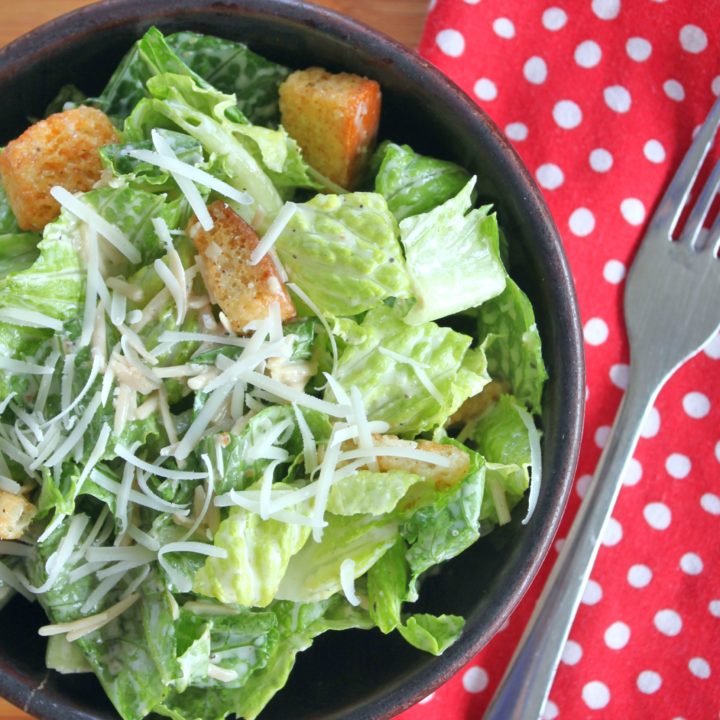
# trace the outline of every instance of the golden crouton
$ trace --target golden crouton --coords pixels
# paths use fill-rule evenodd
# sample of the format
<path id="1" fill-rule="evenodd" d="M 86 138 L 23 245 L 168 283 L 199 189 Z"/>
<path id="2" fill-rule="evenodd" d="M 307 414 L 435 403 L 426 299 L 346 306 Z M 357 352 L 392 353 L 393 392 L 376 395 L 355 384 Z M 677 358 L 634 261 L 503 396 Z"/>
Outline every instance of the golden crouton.
<path id="1" fill-rule="evenodd" d="M 193 241 L 201 256 L 203 277 L 212 301 L 220 307 L 227 317 L 233 330 L 240 334 L 250 322 L 267 317 L 272 303 L 278 302 L 282 320 L 288 320 L 296 316 L 296 311 L 272 259 L 267 255 L 256 265 L 250 265 L 249 258 L 260 240 L 254 230 L 227 205 L 221 201 L 215 201 L 208 208 L 215 225 L 210 231 L 203 230 L 196 218 L 191 219 L 186 232 Z"/>
<path id="2" fill-rule="evenodd" d="M 286 130 L 299 144 L 308 163 L 331 180 L 345 188 L 352 188 L 360 173 L 377 135 L 381 104 L 381 91 L 378 82 L 357 75 L 345 73 L 333 74 L 315 67 L 292 73 L 279 88 L 282 123 Z"/>
<path id="3" fill-rule="evenodd" d="M 37 511 L 34 505 L 28 501 L 21 495 L 15 495 L 4 491 L 0 491 L 0 540 L 15 540 L 21 538 Z"/>
<path id="4" fill-rule="evenodd" d="M 404 440 L 388 435 L 374 435 L 377 446 L 384 446 L 401 447 L 421 450 L 443 456 L 449 461 L 449 466 L 443 467 L 429 463 L 405 458 L 380 455 L 377 459 L 380 472 L 388 472 L 394 470 L 401 470 L 412 473 L 433 481 L 437 490 L 450 487 L 465 478 L 469 470 L 469 457 L 467 453 L 452 445 L 446 445 L 424 440 L 414 441 Z"/>
<path id="5" fill-rule="evenodd" d="M 483 387 L 481 392 L 467 399 L 453 415 L 449 419 L 446 423 L 447 427 L 451 427 L 467 423 L 478 419 L 498 401 L 502 395 L 509 391 L 505 384 L 498 381 L 493 380 Z"/>
<path id="6" fill-rule="evenodd" d="M 97 109 L 83 106 L 52 115 L 28 128 L 21 136 L 10 142 L 0 156 L 0 177 L 19 226 L 25 230 L 40 231 L 59 215 L 60 207 L 50 194 L 51 187 L 59 185 L 71 192 L 86 192 L 101 178 L 102 168 L 99 150 L 102 146 L 117 142 L 118 136 L 108 117 Z"/>

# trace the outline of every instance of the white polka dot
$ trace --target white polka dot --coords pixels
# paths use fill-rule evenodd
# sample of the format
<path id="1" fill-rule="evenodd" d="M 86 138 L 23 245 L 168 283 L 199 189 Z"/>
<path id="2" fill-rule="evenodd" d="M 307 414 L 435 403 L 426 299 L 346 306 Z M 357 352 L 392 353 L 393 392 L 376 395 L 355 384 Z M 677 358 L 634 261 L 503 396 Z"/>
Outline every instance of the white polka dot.
<path id="1" fill-rule="evenodd" d="M 684 572 L 689 575 L 698 575 L 702 573 L 704 567 L 702 559 L 695 553 L 690 552 L 683 555 L 680 561 L 680 566 L 683 571 Z"/>
<path id="2" fill-rule="evenodd" d="M 507 18 L 502 17 L 496 19 L 493 23 L 493 31 L 500 37 L 506 39 L 510 39 L 515 36 L 515 27 L 511 20 Z"/>
<path id="3" fill-rule="evenodd" d="M 564 664 L 571 665 L 576 665 L 581 659 L 583 654 L 582 647 L 576 642 L 572 640 L 568 640 L 566 643 L 562 653 L 561 660 Z"/>
<path id="4" fill-rule="evenodd" d="M 590 345 L 595 346 L 601 345 L 607 340 L 609 333 L 608 327 L 605 321 L 600 318 L 592 318 L 585 324 L 583 332 L 585 341 Z"/>
<path id="5" fill-rule="evenodd" d="M 663 85 L 663 89 L 666 95 L 673 100 L 679 102 L 685 99 L 685 90 L 679 81 L 672 79 L 668 79 Z"/>
<path id="6" fill-rule="evenodd" d="M 487 78 L 480 78 L 475 83 L 473 89 L 474 93 L 480 100 L 487 101 L 493 101 L 497 96 L 497 88 L 494 82 Z"/>
<path id="7" fill-rule="evenodd" d="M 656 502 L 652 503 L 648 503 L 643 510 L 643 514 L 646 521 L 651 527 L 657 530 L 664 530 L 668 528 L 671 523 L 671 510 L 663 503 Z"/>
<path id="8" fill-rule="evenodd" d="M 676 611 L 669 609 L 664 609 L 655 614 L 653 622 L 657 630 L 664 635 L 671 637 L 677 636 L 681 632 L 683 623 L 681 617 Z"/>
<path id="9" fill-rule="evenodd" d="M 626 272 L 625 264 L 617 260 L 611 258 L 605 265 L 603 269 L 603 276 L 606 281 L 612 284 L 619 284 L 625 278 Z M 620 367 L 619 365 L 612 367 Z"/>
<path id="10" fill-rule="evenodd" d="M 589 579 L 581 600 L 583 604 L 590 605 L 595 605 L 601 600 L 603 595 L 602 588 L 595 580 Z"/>
<path id="11" fill-rule="evenodd" d="M 580 498 L 584 498 L 587 491 L 589 485 L 592 480 L 592 475 L 586 474 L 577 478 L 575 485 L 576 491 Z"/>
<path id="12" fill-rule="evenodd" d="M 611 649 L 618 650 L 624 648 L 628 643 L 630 636 L 630 629 L 627 624 L 618 621 L 610 625 L 606 630 L 604 636 L 605 644 Z"/>
<path id="13" fill-rule="evenodd" d="M 688 52 L 695 54 L 700 53 L 706 49 L 708 44 L 708 39 L 704 30 L 696 25 L 689 24 L 681 28 L 679 35 L 680 43 L 683 49 Z"/>
<path id="14" fill-rule="evenodd" d="M 688 667 L 691 673 L 696 677 L 700 679 L 706 679 L 710 677 L 711 673 L 711 669 L 709 663 L 703 658 L 697 657 L 691 659 L 688 664 Z"/>
<path id="15" fill-rule="evenodd" d="M 711 338 L 706 344 L 703 348 L 703 352 L 711 359 L 720 359 L 720 333 Z"/>
<path id="16" fill-rule="evenodd" d="M 710 401 L 706 395 L 696 390 L 685 395 L 682 402 L 683 408 L 686 414 L 693 419 L 700 419 L 706 416 L 710 410 Z"/>
<path id="17" fill-rule="evenodd" d="M 709 613 L 716 617 L 720 618 L 720 600 L 715 599 L 710 602 L 708 606 Z"/>
<path id="18" fill-rule="evenodd" d="M 613 384 L 620 389 L 624 390 L 627 388 L 629 380 L 629 365 L 625 364 L 616 364 L 611 366 L 609 373 L 610 379 Z M 615 282 L 614 278 L 611 282 Z M 606 272 L 606 279 L 608 279 Z"/>
<path id="19" fill-rule="evenodd" d="M 509 618 L 503 622 L 503 623 L 498 630 L 498 632 L 502 632 L 506 630 L 509 626 Z"/>
<path id="20" fill-rule="evenodd" d="M 711 85 L 711 89 L 714 95 L 716 96 L 720 96 L 720 76 L 716 76 L 712 81 Z"/>
<path id="21" fill-rule="evenodd" d="M 608 438 L 611 428 L 608 426 L 599 426 L 596 431 L 594 437 L 595 444 L 600 448 L 604 448 Z"/>
<path id="22" fill-rule="evenodd" d="M 602 51 L 599 45 L 595 41 L 587 40 L 580 43 L 576 48 L 574 54 L 575 63 L 584 68 L 589 69 L 596 66 L 600 61 L 602 57 Z"/>
<path id="23" fill-rule="evenodd" d="M 638 675 L 636 683 L 639 691 L 645 694 L 653 694 L 662 686 L 662 677 L 656 672 L 648 670 L 645 670 Z"/>
<path id="24" fill-rule="evenodd" d="M 630 37 L 626 44 L 626 52 L 631 59 L 637 62 L 642 62 L 648 59 L 652 51 L 652 44 L 647 40 L 640 37 Z"/>
<path id="25" fill-rule="evenodd" d="M 610 692 L 607 686 L 603 683 L 599 681 L 591 681 L 584 686 L 582 690 L 582 696 L 584 703 L 591 709 L 596 710 L 606 707 L 610 700 Z"/>
<path id="26" fill-rule="evenodd" d="M 432 12 L 435 8 L 437 4 L 437 0 L 430 0 L 428 8 L 428 12 Z"/>
<path id="27" fill-rule="evenodd" d="M 652 407 L 647 413 L 641 426 L 640 433 L 641 437 L 648 439 L 656 436 L 659 431 L 661 422 L 660 415 L 656 408 Z"/>
<path id="28" fill-rule="evenodd" d="M 553 701 L 548 699 L 542 711 L 541 716 L 541 720 L 555 720 L 559 715 L 559 710 L 557 706 Z"/>
<path id="29" fill-rule="evenodd" d="M 558 538 L 554 543 L 554 547 L 555 551 L 559 554 L 562 550 L 564 546 L 566 541 L 565 538 Z"/>
<path id="30" fill-rule="evenodd" d="M 562 185 L 564 181 L 564 175 L 560 167 L 551 163 L 540 165 L 536 172 L 536 177 L 540 186 L 546 189 L 552 190 L 556 189 Z"/>
<path id="31" fill-rule="evenodd" d="M 705 493 L 701 498 L 700 504 L 705 511 L 712 515 L 720 515 L 720 497 L 712 493 Z"/>
<path id="32" fill-rule="evenodd" d="M 667 457 L 665 464 L 666 471 L 674 478 L 679 479 L 685 479 L 690 472 L 691 468 L 691 460 L 686 456 L 679 453 L 673 453 Z"/>
<path id="33" fill-rule="evenodd" d="M 540 84 L 544 83 L 547 77 L 547 66 L 543 58 L 537 56 L 533 56 L 526 61 L 523 70 L 523 74 L 527 81 L 533 84 Z"/>
<path id="34" fill-rule="evenodd" d="M 610 170 L 613 164 L 613 157 L 610 152 L 602 148 L 599 148 L 592 150 L 589 156 L 589 163 L 591 168 L 596 172 L 604 173 Z"/>
<path id="35" fill-rule="evenodd" d="M 435 694 L 434 692 L 433 692 L 418 702 L 422 705 L 430 702 L 433 698 Z"/>
<path id="36" fill-rule="evenodd" d="M 717 461 L 720 462 L 720 441 L 718 441 L 715 446 L 715 456 Z"/>
<path id="37" fill-rule="evenodd" d="M 628 112 L 631 106 L 632 99 L 628 90 L 622 86 L 618 85 L 614 85 L 604 89 L 603 94 L 605 102 L 610 109 L 619 113 L 624 113 Z"/>
<path id="38" fill-rule="evenodd" d="M 542 23 L 545 28 L 550 31 L 557 31 L 566 25 L 568 17 L 566 13 L 563 9 L 556 7 L 552 7 L 544 10 L 542 17 Z"/>
<path id="39" fill-rule="evenodd" d="M 612 547 L 616 545 L 621 541 L 623 534 L 622 526 L 616 519 L 611 517 L 609 520 L 602 539 L 602 544 L 607 547 Z"/>
<path id="40" fill-rule="evenodd" d="M 623 486 L 633 486 L 637 484 L 642 477 L 643 472 L 641 463 L 633 457 L 628 462 L 622 476 Z"/>
<path id="41" fill-rule="evenodd" d="M 465 40 L 463 35 L 458 31 L 454 29 L 445 29 L 437 33 L 436 42 L 441 51 L 446 55 L 453 57 L 458 57 L 463 54 L 465 47 Z"/>
<path id="42" fill-rule="evenodd" d="M 643 149 L 644 155 L 648 161 L 658 164 L 664 162 L 666 155 L 663 145 L 658 140 L 652 139 L 646 142 Z"/>
<path id="43" fill-rule="evenodd" d="M 627 579 L 628 583 L 633 587 L 639 589 L 646 587 L 652 581 L 652 571 L 646 565 L 640 564 L 635 564 L 628 570 Z"/>
<path id="44" fill-rule="evenodd" d="M 645 207 L 641 200 L 634 198 L 626 198 L 621 202 L 620 209 L 624 219 L 630 224 L 634 226 L 637 226 L 642 224 L 645 218 Z"/>
<path id="45" fill-rule="evenodd" d="M 468 693 L 477 693 L 481 692 L 487 688 L 489 680 L 488 675 L 484 668 L 473 666 L 466 671 L 463 676 L 462 681 L 463 686 Z"/>
<path id="46" fill-rule="evenodd" d="M 526 125 L 520 122 L 515 122 L 507 125 L 505 129 L 505 132 L 508 138 L 515 141 L 522 141 L 526 139 L 528 135 L 528 129 Z"/>
<path id="47" fill-rule="evenodd" d="M 472 5 L 476 5 L 480 3 L 481 0 L 462 0 L 467 4 Z"/>
<path id="48" fill-rule="evenodd" d="M 593 213 L 587 208 L 582 207 L 573 211 L 569 219 L 569 228 L 574 234 L 580 237 L 584 237 L 588 235 L 594 230 L 595 224 L 595 219 Z"/>
<path id="49" fill-rule="evenodd" d="M 620 11 L 620 0 L 592 0 L 592 9 L 597 17 L 603 20 L 611 20 L 616 18 Z"/>
<path id="50" fill-rule="evenodd" d="M 580 107 L 574 102 L 570 100 L 561 100 L 553 107 L 553 117 L 557 125 L 564 129 L 572 129 L 578 126 L 582 120 L 582 113 Z"/>

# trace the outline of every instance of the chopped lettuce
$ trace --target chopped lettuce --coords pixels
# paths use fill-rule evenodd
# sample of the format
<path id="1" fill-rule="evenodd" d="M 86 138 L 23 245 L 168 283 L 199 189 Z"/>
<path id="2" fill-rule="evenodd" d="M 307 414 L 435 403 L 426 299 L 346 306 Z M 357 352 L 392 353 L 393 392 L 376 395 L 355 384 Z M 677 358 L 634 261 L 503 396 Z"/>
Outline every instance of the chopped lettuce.
<path id="1" fill-rule="evenodd" d="M 505 286 L 507 275 L 500 258 L 497 219 L 489 213 L 489 205 L 479 209 L 470 210 L 475 179 L 473 177 L 456 196 L 426 213 L 406 218 L 400 222 L 401 241 L 405 249 L 407 265 L 412 281 L 416 303 L 407 314 L 408 322 L 416 324 L 445 317 L 477 306 L 501 293 Z"/>
<path id="2" fill-rule="evenodd" d="M 367 590 L 370 616 L 379 629 L 386 634 L 391 632 L 401 624 L 401 610 L 402 604 L 406 597 L 410 575 L 407 557 L 407 545 L 402 538 L 398 538 L 394 545 L 369 569 L 367 579 Z"/>
<path id="3" fill-rule="evenodd" d="M 423 481 L 421 477 L 412 473 L 399 470 L 384 472 L 374 472 L 366 470 L 359 470 L 334 482 L 329 494 L 327 509 L 330 513 L 347 516 L 364 514 L 381 515 L 392 512 L 413 485 Z"/>
<path id="4" fill-rule="evenodd" d="M 34 263 L 39 254 L 37 247 L 41 237 L 34 233 L 12 233 L 0 234 L 0 278 L 26 270 Z"/>
<path id="5" fill-rule="evenodd" d="M 479 337 L 484 339 L 483 346 L 488 358 L 488 369 L 492 377 L 507 382 L 516 399 L 529 407 L 533 413 L 540 414 L 541 408 L 542 392 L 547 373 L 542 357 L 540 336 L 535 321 L 534 311 L 528 298 L 512 279 L 508 278 L 505 290 L 498 296 L 482 305 L 478 311 Z"/>
<path id="6" fill-rule="evenodd" d="M 445 615 L 435 616 L 427 614 L 415 614 L 409 618 L 405 624 L 399 626 L 398 630 L 404 639 L 415 647 L 436 656 L 440 655 L 460 637 L 465 622 L 462 617 L 451 615 Z"/>
<path id="7" fill-rule="evenodd" d="M 418 154 L 408 146 L 391 143 L 383 143 L 376 152 L 380 165 L 375 180 L 375 191 L 383 195 L 387 201 L 389 208 L 398 221 L 414 215 L 427 212 L 456 196 L 471 179 L 467 171 L 454 163 Z"/>
<path id="8" fill-rule="evenodd" d="M 196 593 L 213 597 L 224 603 L 237 603 L 248 606 L 265 607 L 276 597 L 280 597 L 279 588 L 292 557 L 298 553 L 304 545 L 310 533 L 310 526 L 285 523 L 274 519 L 263 520 L 257 513 L 247 511 L 239 507 L 233 507 L 226 519 L 222 521 L 215 536 L 215 546 L 227 550 L 227 558 L 209 557 L 195 576 L 193 588 Z M 275 483 L 273 487 L 275 491 L 289 488 L 280 483 Z"/>
<path id="9" fill-rule="evenodd" d="M 392 432 L 412 436 L 440 425 L 468 398 L 478 393 L 490 379 L 485 372 L 485 358 L 481 349 L 469 349 L 471 338 L 444 327 L 429 322 L 418 325 L 407 325 L 391 308 L 381 305 L 368 312 L 361 325 L 366 334 L 361 342 L 346 347 L 339 360 L 336 378 L 347 391 L 355 385 L 361 392 L 369 418 L 389 422 Z M 408 360 L 397 360 L 398 355 Z"/>
<path id="10" fill-rule="evenodd" d="M 277 241 L 278 254 L 292 281 L 297 283 L 323 313 L 338 316 L 352 316 L 370 309 L 388 297 L 407 297 L 410 289 L 409 281 L 402 257 L 402 251 L 396 237 L 396 224 L 382 196 L 372 193 L 351 193 L 343 195 L 318 195 L 306 203 L 299 204 Z"/>
<path id="11" fill-rule="evenodd" d="M 321 541 L 309 540 L 297 554 L 292 557 L 276 594 L 276 598 L 298 602 L 311 602 L 328 598 L 341 591 L 340 566 L 347 558 L 354 561 L 354 578 L 362 576 L 395 542 L 398 536 L 399 522 L 391 515 L 379 516 L 363 515 L 344 517 L 326 514 L 327 523 Z"/>
<path id="12" fill-rule="evenodd" d="M 0 235 L 9 234 L 14 234 L 22 232 L 17 222 L 1 180 L 0 181 Z M 1 147 L 0 152 L 2 152 Z"/>

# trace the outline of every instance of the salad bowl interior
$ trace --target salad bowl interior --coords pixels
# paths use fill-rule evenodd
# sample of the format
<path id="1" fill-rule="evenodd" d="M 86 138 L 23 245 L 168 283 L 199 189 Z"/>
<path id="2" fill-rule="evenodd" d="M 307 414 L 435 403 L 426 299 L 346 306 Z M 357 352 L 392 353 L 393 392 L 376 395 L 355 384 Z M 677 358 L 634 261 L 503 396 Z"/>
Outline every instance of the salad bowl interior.
<path id="1" fill-rule="evenodd" d="M 191 30 L 242 41 L 259 54 L 297 69 L 318 65 L 333 71 L 349 71 L 376 79 L 382 85 L 383 107 L 380 137 L 411 145 L 416 151 L 455 161 L 478 176 L 479 200 L 493 204 L 510 247 L 510 272 L 530 298 L 536 314 L 549 375 L 543 402 L 543 487 L 532 519 L 523 526 L 527 500 L 515 509 L 511 522 L 482 539 L 426 581 L 417 611 L 463 615 L 467 622 L 462 638 L 439 659 L 422 654 L 395 637 L 372 632 L 329 633 L 319 638 L 310 650 L 301 654 L 288 684 L 264 711 L 262 718 L 379 718 L 392 716 L 427 695 L 468 661 L 500 628 L 527 589 L 550 546 L 566 502 L 578 454 L 584 403 L 584 379 L 581 334 L 573 285 L 556 229 L 536 186 L 503 135 L 469 98 L 427 63 L 389 39 L 353 21 L 317 7 L 278 0 L 225 2 L 206 0 L 113 0 L 85 8 L 48 24 L 0 51 L 0 92 L 4 108 L 0 123 L 0 148 L 27 127 L 29 118 L 40 117 L 61 86 L 72 82 L 91 95 L 99 92 L 129 46 L 153 24 L 164 32 Z M 16 597 L 4 610 L 0 630 L 0 693 L 38 718 L 117 718 L 99 686 L 87 676 L 61 676 L 44 670 L 44 641 L 35 631 L 45 621 L 41 610 Z"/>

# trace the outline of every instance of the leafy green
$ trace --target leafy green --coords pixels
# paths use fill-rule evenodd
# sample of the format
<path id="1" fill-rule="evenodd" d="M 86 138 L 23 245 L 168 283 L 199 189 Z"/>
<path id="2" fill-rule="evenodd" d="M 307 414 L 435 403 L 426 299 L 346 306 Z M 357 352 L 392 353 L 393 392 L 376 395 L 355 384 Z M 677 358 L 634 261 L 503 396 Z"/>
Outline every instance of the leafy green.
<path id="1" fill-rule="evenodd" d="M 401 622 L 401 606 L 407 594 L 409 579 L 409 566 L 406 558 L 407 546 L 403 538 L 398 538 L 395 544 L 369 569 L 367 577 L 367 587 L 370 616 L 379 629 L 386 634 L 395 629 Z"/>
<path id="2" fill-rule="evenodd" d="M 31 266 L 37 258 L 39 253 L 37 247 L 41 237 L 34 233 L 7 233 L 0 235 L 0 278 L 25 270 Z"/>
<path id="3" fill-rule="evenodd" d="M 421 477 L 412 473 L 399 470 L 394 470 L 387 472 L 374 472 L 366 470 L 359 470 L 335 481 L 330 490 L 327 507 L 329 513 L 348 516 L 361 514 L 382 515 L 392 512 L 411 486 L 423 481 Z"/>
<path id="4" fill-rule="evenodd" d="M 354 315 L 372 308 L 387 297 L 408 297 L 410 287 L 396 235 L 395 222 L 382 196 L 372 193 L 349 193 L 344 195 L 319 195 L 307 202 L 299 205 L 277 240 L 278 253 L 291 279 L 299 285 L 323 313 L 334 315 Z"/>
<path id="5" fill-rule="evenodd" d="M 401 241 L 405 249 L 407 265 L 417 302 L 407 314 L 407 321 L 415 324 L 448 316 L 477 306 L 500 293 L 504 289 L 507 275 L 499 255 L 497 217 L 488 214 L 489 206 L 469 211 L 472 203 L 472 192 L 476 181 L 473 177 L 456 196 L 426 213 L 406 218 L 400 222 Z"/>
<path id="6" fill-rule="evenodd" d="M 478 312 L 478 327 L 488 359 L 488 369 L 492 377 L 508 383 L 515 398 L 530 408 L 533 413 L 540 414 L 541 408 L 542 392 L 547 373 L 542 357 L 541 342 L 532 306 L 528 298 L 512 279 L 508 278 L 505 290 L 498 296 L 482 305 Z"/>
<path id="7" fill-rule="evenodd" d="M 462 617 L 451 615 L 445 615 L 435 616 L 427 614 L 415 614 L 409 618 L 405 624 L 399 626 L 398 630 L 405 640 L 415 647 L 436 656 L 440 655 L 460 637 L 465 622 Z"/>
<path id="8" fill-rule="evenodd" d="M 275 597 L 279 597 L 278 590 L 291 558 L 303 547 L 310 533 L 309 526 L 290 524 L 272 519 L 264 520 L 257 514 L 234 506 L 226 519 L 222 521 L 215 535 L 214 545 L 227 551 L 227 559 L 209 557 L 195 576 L 193 588 L 196 593 L 211 596 L 225 603 L 237 603 L 248 606 L 266 607 Z M 274 490 L 291 489 L 280 483 L 275 483 Z"/>
<path id="9" fill-rule="evenodd" d="M 341 590 L 340 577 L 340 567 L 345 559 L 354 560 L 354 578 L 362 576 L 395 542 L 398 536 L 398 521 L 390 515 L 376 517 L 369 515 L 360 515 L 344 517 L 327 514 L 325 518 L 327 523 L 320 543 L 310 539 L 297 554 L 292 557 L 276 594 L 277 599 L 308 602 L 326 599 Z"/>
<path id="10" fill-rule="evenodd" d="M 45 659 L 45 663 L 48 669 L 54 670 L 62 674 L 70 674 L 92 672 L 92 668 L 83 652 L 77 645 L 66 640 L 64 636 L 60 635 L 48 637 Z"/>
<path id="11" fill-rule="evenodd" d="M 221 38 L 190 32 L 180 32 L 167 36 L 166 42 L 188 66 L 205 80 L 224 93 L 236 95 L 239 110 L 254 123 L 262 125 L 275 122 L 278 117 L 278 86 L 289 75 L 289 69 L 268 60 L 254 53 L 243 44 Z"/>
<path id="12" fill-rule="evenodd" d="M 380 165 L 375 181 L 375 190 L 386 198 L 389 208 L 399 222 L 409 216 L 427 212 L 456 196 L 470 180 L 470 174 L 455 163 L 417 154 L 407 145 L 399 145 L 387 142 L 381 145 L 376 152 Z"/>
<path id="13" fill-rule="evenodd" d="M 21 228 L 18 225 L 0 177 L 0 235 L 9 234 L 15 234 L 21 232 Z"/>
<path id="14" fill-rule="evenodd" d="M 390 431 L 407 435 L 414 435 L 441 425 L 468 398 L 478 393 L 489 380 L 485 372 L 485 359 L 481 349 L 469 350 L 472 338 L 429 322 L 418 325 L 408 325 L 390 308 L 381 305 L 368 312 L 361 325 L 365 333 L 365 338 L 356 344 L 347 346 L 339 359 L 336 378 L 347 391 L 354 385 L 360 390 L 370 419 L 384 420 L 391 425 Z M 431 391 L 421 379 L 413 362 L 418 364 L 433 386 Z M 391 355 L 383 354 L 382 350 L 407 358 L 409 362 L 401 362 Z"/>
<path id="15" fill-rule="evenodd" d="M 458 444 L 455 445 L 466 451 L 470 458 L 470 471 L 463 481 L 438 494 L 434 502 L 422 507 L 401 526 L 401 535 L 410 546 L 407 557 L 411 572 L 408 595 L 409 600 L 417 599 L 417 580 L 423 572 L 459 554 L 479 538 L 478 526 L 485 483 L 485 460 L 479 455 Z"/>

